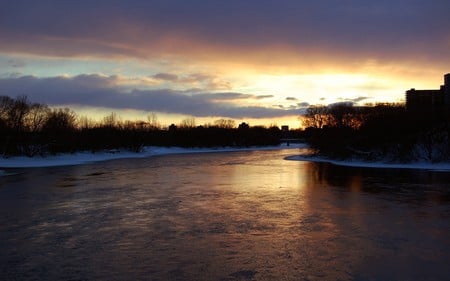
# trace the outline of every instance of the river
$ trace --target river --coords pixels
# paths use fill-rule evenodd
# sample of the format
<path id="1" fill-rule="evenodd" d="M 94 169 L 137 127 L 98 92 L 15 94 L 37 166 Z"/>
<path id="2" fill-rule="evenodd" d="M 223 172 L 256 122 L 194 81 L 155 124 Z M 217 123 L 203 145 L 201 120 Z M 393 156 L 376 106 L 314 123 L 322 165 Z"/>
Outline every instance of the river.
<path id="1" fill-rule="evenodd" d="M 135 159 L 126 159 L 73 166 L 43 168 L 7 169 L 12 175 L 0 177 L 0 280 L 450 280 L 450 173 L 403 169 L 377 169 L 342 167 L 329 164 L 286 160 L 285 157 L 302 152 L 291 149 L 283 150 L 172 155 Z"/>

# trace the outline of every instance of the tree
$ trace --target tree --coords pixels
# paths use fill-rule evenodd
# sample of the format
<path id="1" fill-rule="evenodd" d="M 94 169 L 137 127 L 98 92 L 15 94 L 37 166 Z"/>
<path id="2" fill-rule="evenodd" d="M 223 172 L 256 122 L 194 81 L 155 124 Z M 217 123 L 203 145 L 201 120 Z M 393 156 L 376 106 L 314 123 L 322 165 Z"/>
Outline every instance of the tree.
<path id="1" fill-rule="evenodd" d="M 116 113 L 115 112 L 111 112 L 111 114 L 103 118 L 103 125 L 107 127 L 114 128 L 118 123 L 118 118 Z"/>
<path id="2" fill-rule="evenodd" d="M 46 121 L 43 127 L 43 131 L 51 133 L 62 133 L 74 130 L 77 118 L 75 113 L 67 108 L 62 109 L 55 109 L 50 112 Z"/>
<path id="3" fill-rule="evenodd" d="M 330 117 L 328 112 L 328 108 L 327 107 L 322 105 L 317 105 L 319 106 L 311 106 L 307 109 L 305 114 L 302 119 L 302 125 L 306 128 L 315 128 L 320 129 L 324 127 L 326 125 L 328 125 Z"/>
<path id="4" fill-rule="evenodd" d="M 247 123 L 243 122 L 240 124 L 239 123 L 238 129 L 241 130 L 248 130 L 250 127 Z"/>
<path id="5" fill-rule="evenodd" d="M 223 128 L 230 129 L 235 127 L 235 121 L 230 119 L 219 119 L 214 121 L 214 125 L 220 128 Z"/>
<path id="6" fill-rule="evenodd" d="M 96 125 L 95 121 L 94 121 L 86 116 L 81 116 L 80 118 L 79 116 L 77 123 L 79 128 L 84 130 L 89 129 L 91 129 L 95 127 Z"/>
<path id="7" fill-rule="evenodd" d="M 329 106 L 327 111 L 330 117 L 331 117 L 329 121 L 329 125 L 336 127 L 351 127 L 350 125 L 352 121 L 353 118 L 354 108 L 352 103 L 337 103 Z"/>
<path id="8" fill-rule="evenodd" d="M 0 96 L 0 128 L 4 129 L 9 127 L 9 112 L 11 109 L 14 102 L 15 101 L 11 98 L 7 96 Z"/>
<path id="9" fill-rule="evenodd" d="M 47 105 L 36 103 L 30 104 L 30 108 L 28 113 L 25 117 L 24 123 L 27 128 L 29 132 L 35 133 L 41 131 L 51 111 Z"/>
<path id="10" fill-rule="evenodd" d="M 183 119 L 181 122 L 180 127 L 183 128 L 192 128 L 196 127 L 196 122 L 194 117 L 190 117 Z"/>
<path id="11" fill-rule="evenodd" d="M 7 122 L 9 123 L 9 127 L 13 129 L 14 131 L 19 132 L 23 131 L 24 129 L 24 120 L 26 115 L 30 110 L 30 105 L 28 101 L 26 96 L 19 96 L 13 102 L 8 109 L 7 114 Z"/>
<path id="12" fill-rule="evenodd" d="M 158 120 L 156 113 L 152 112 L 147 116 L 147 118 L 149 127 L 154 130 L 162 128 Z"/>

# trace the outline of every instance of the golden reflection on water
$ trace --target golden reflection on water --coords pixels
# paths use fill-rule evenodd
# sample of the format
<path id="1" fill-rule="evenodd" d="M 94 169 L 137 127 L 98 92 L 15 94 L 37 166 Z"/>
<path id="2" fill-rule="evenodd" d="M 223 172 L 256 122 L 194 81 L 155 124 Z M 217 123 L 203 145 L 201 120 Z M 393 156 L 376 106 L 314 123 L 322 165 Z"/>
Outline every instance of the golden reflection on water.
<path id="1" fill-rule="evenodd" d="M 324 164 L 283 160 L 293 151 L 264 152 L 197 155 L 177 155 L 132 161 L 124 160 L 92 165 L 35 171 L 15 183 L 11 183 L 11 191 L 28 186 L 27 212 L 11 212 L 15 228 L 2 245 L 6 256 L 18 255 L 17 247 L 34 249 L 32 253 L 25 251 L 27 262 L 20 269 L 27 272 L 40 272 L 36 279 L 81 279 L 92 276 L 104 279 L 207 280 L 360 280 L 413 279 L 409 273 L 431 273 L 433 277 L 449 276 L 437 271 L 428 271 L 418 264 L 444 264 L 434 256 L 448 257 L 448 224 L 439 209 L 422 208 L 427 220 L 413 216 L 415 211 L 408 204 L 399 205 L 396 200 L 404 198 L 404 194 L 383 193 L 381 197 L 366 192 L 367 188 L 383 186 L 401 186 L 396 183 L 390 185 L 383 173 L 366 176 L 360 170 L 339 168 Z M 64 275 L 65 271 L 52 277 L 42 268 L 64 268 L 73 275 Z M 378 268 L 392 268 L 387 272 L 378 272 Z M 412 266 L 409 271 L 403 269 L 405 265 Z M 398 265 L 399 272 L 391 269 Z M 425 195 L 427 199 L 438 196 Z M 15 237 L 28 237 L 19 240 Z"/>

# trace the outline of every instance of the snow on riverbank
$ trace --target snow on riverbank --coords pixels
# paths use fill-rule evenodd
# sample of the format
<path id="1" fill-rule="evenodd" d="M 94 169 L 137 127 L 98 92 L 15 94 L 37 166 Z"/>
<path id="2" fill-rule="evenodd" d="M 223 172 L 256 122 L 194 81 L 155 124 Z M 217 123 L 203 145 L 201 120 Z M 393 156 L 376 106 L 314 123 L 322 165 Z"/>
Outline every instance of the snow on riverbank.
<path id="1" fill-rule="evenodd" d="M 20 168 L 43 167 L 59 166 L 76 165 L 95 162 L 119 159 L 136 158 L 142 158 L 161 155 L 195 153 L 228 152 L 244 151 L 263 150 L 288 149 L 302 148 L 307 146 L 304 144 L 291 144 L 289 147 L 284 144 L 277 146 L 260 147 L 238 148 L 194 148 L 164 147 L 145 147 L 143 151 L 139 153 L 136 153 L 124 151 L 106 151 L 93 153 L 89 152 L 79 152 L 71 154 L 62 154 L 43 157 L 38 156 L 32 157 L 25 157 L 25 156 L 5 158 L 0 158 L 0 168 Z M 4 175 L 5 171 L 0 170 L 0 176 Z"/>
<path id="2" fill-rule="evenodd" d="M 144 158 L 154 156 L 174 154 L 201 153 L 224 152 L 252 151 L 263 150 L 290 149 L 308 148 L 308 144 L 291 144 L 289 147 L 283 144 L 278 146 L 239 148 L 190 148 L 168 147 L 145 147 L 143 151 L 138 153 L 123 151 L 106 151 L 93 153 L 89 152 L 79 152 L 71 154 L 61 154 L 52 156 L 42 157 L 37 156 L 32 158 L 23 156 L 6 158 L 0 158 L 0 168 L 21 168 L 44 167 L 76 165 L 110 160 L 123 159 Z M 377 168 L 414 169 L 418 169 L 450 172 L 450 163 L 431 163 L 427 162 L 397 163 L 373 162 L 350 160 L 352 161 L 344 161 L 334 160 L 323 157 L 311 155 L 297 155 L 284 158 L 290 160 L 316 162 L 326 162 L 336 165 L 352 167 Z M 0 176 L 4 176 L 11 173 L 0 169 Z"/>
<path id="3" fill-rule="evenodd" d="M 353 167 L 373 168 L 404 169 L 417 169 L 439 171 L 447 172 L 450 171 L 450 163 L 435 163 L 423 162 L 401 163 L 394 163 L 376 162 L 360 161 L 352 160 L 346 161 L 334 160 L 318 156 L 302 155 L 298 155 L 294 156 L 290 156 L 285 158 L 287 160 L 307 161 L 312 162 L 323 162 L 330 163 L 335 165 Z"/>

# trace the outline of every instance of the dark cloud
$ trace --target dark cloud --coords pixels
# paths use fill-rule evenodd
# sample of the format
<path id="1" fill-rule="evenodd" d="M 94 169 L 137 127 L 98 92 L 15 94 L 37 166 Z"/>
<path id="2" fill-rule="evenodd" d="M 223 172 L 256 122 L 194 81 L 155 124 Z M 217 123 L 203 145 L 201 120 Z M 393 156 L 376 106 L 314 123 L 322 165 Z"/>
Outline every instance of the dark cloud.
<path id="1" fill-rule="evenodd" d="M 131 109 L 149 111 L 155 111 L 168 113 L 187 114 L 200 117 L 213 116 L 219 116 L 231 118 L 266 118 L 299 115 L 298 109 L 278 109 L 255 106 L 243 106 L 232 104 L 231 100 L 251 98 L 255 96 L 238 93 L 200 93 L 196 94 L 168 89 L 150 90 L 143 90 L 135 89 L 126 93 L 118 88 L 119 78 L 115 76 L 85 75 L 80 75 L 71 78 L 63 77 L 39 78 L 32 76 L 24 76 L 16 78 L 6 78 L 0 79 L 0 95 L 16 96 L 21 95 L 27 95 L 32 101 L 54 105 L 76 105 L 100 107 L 106 107 L 114 109 Z M 224 101 L 219 103 L 216 101 Z"/>
<path id="2" fill-rule="evenodd" d="M 275 96 L 273 95 L 258 95 L 253 98 L 258 99 L 265 99 L 272 98 Z"/>
<path id="3" fill-rule="evenodd" d="M 331 103 L 326 106 L 331 107 L 347 106 L 354 106 L 354 103 L 349 101 L 342 101 L 344 102 L 339 102 Z"/>
<path id="4" fill-rule="evenodd" d="M 300 102 L 302 103 L 298 103 L 297 105 L 302 108 L 309 107 L 310 105 L 310 103 L 306 102 Z"/>
<path id="5" fill-rule="evenodd" d="M 425 1 L 421 0 L 352 0 L 348 1 L 330 0 L 284 0 L 280 1 L 262 0 L 257 2 L 236 0 L 227 1 L 211 0 L 180 0 L 168 1 L 164 0 L 146 1 L 137 0 L 121 1 L 92 0 L 88 1 L 62 1 L 44 0 L 36 1 L 16 0 L 2 2 L 0 13 L 0 50 L 53 55 L 115 55 L 140 56 L 152 54 L 155 45 L 165 42 L 164 47 L 184 51 L 186 47 L 178 40 L 182 38 L 215 48 L 229 50 L 231 46 L 238 49 L 269 48 L 274 45 L 289 46 L 304 53 L 309 51 L 324 50 L 346 54 L 350 57 L 363 56 L 389 58 L 404 56 L 415 58 L 432 58 L 439 62 L 438 57 L 448 62 L 449 52 L 450 0 Z"/>
<path id="6" fill-rule="evenodd" d="M 286 100 L 289 101 L 295 101 L 298 99 L 294 97 L 286 97 Z"/>
<path id="7" fill-rule="evenodd" d="M 361 97 L 351 98 L 345 98 L 341 97 L 337 99 L 343 102 L 337 102 L 340 103 L 350 103 L 355 104 L 353 103 L 358 103 L 365 100 L 369 99 L 372 97 L 368 97 L 360 96 Z"/>
<path id="8" fill-rule="evenodd" d="M 158 80 L 161 80 L 175 82 L 179 79 L 177 75 L 168 73 L 159 73 L 157 74 L 153 75 L 150 77 Z"/>
<path id="9" fill-rule="evenodd" d="M 199 83 L 212 80 L 216 78 L 212 75 L 201 73 L 193 73 L 195 74 L 190 74 L 183 77 L 180 81 L 186 83 Z"/>
<path id="10" fill-rule="evenodd" d="M 370 97 L 356 97 L 358 98 L 348 99 L 348 101 L 356 103 L 358 103 L 365 100 L 370 99 Z"/>

